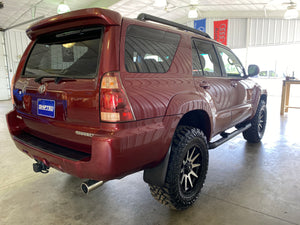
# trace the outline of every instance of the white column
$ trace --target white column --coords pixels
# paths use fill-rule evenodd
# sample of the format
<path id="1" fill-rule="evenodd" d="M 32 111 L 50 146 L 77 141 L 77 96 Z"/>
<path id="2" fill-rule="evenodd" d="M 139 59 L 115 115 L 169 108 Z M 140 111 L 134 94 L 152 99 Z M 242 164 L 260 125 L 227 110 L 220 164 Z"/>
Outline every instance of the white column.
<path id="1" fill-rule="evenodd" d="M 0 32 L 0 100 L 6 100 L 10 99 L 10 86 L 8 72 L 8 67 L 6 53 L 5 49 L 4 36 L 4 32 Z"/>

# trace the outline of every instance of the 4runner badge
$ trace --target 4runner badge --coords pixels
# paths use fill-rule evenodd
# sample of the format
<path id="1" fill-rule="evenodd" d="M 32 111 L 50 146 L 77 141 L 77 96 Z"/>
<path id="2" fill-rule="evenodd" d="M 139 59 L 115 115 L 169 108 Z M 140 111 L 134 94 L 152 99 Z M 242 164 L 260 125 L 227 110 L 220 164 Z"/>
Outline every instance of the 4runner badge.
<path id="1" fill-rule="evenodd" d="M 39 85 L 38 92 L 41 94 L 45 93 L 46 89 L 46 85 L 44 84 L 40 86 Z"/>

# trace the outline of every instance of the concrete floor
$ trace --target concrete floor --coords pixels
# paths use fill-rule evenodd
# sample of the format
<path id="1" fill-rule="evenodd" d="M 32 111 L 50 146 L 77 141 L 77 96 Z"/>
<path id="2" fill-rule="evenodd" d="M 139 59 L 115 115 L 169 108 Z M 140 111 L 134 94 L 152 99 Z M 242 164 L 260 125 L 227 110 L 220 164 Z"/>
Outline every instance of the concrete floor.
<path id="1" fill-rule="evenodd" d="M 298 128 L 300 127 L 299 110 L 292 110 L 281 118 L 279 114 L 280 101 L 278 97 L 269 97 L 268 108 L 268 120 L 266 132 L 262 143 L 253 145 L 244 141 L 241 135 L 210 152 L 210 163 L 205 185 L 197 201 L 190 209 L 183 211 L 173 211 L 161 205 L 152 198 L 147 185 L 143 181 L 141 172 L 128 176 L 121 180 L 115 180 L 108 182 L 98 189 L 86 196 L 82 194 L 79 187 L 82 180 L 52 169 L 49 174 L 35 174 L 32 170 L 33 161 L 24 154 L 17 150 L 9 136 L 4 115 L 11 109 L 11 101 L 0 101 L 0 225 L 13 225 L 17 224 L 28 225 L 40 225 L 61 224 L 65 225 L 90 224 L 134 224 L 138 225 L 145 224 L 153 225 L 174 224 L 191 224 L 254 225 L 258 224 L 271 225 L 300 224 L 300 140 Z"/>

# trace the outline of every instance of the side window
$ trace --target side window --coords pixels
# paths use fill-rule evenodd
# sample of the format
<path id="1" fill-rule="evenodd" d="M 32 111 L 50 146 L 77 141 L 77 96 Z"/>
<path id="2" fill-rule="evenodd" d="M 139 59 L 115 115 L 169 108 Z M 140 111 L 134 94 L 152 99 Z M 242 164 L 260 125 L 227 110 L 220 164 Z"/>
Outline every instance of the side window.
<path id="1" fill-rule="evenodd" d="M 198 55 L 202 69 L 204 76 L 217 77 L 222 75 L 218 59 L 213 46 L 211 43 L 195 40 L 194 41 Z"/>
<path id="2" fill-rule="evenodd" d="M 145 27 L 133 25 L 130 25 L 127 30 L 125 44 L 125 67 L 128 72 L 137 73 L 165 73 L 169 70 L 179 43 L 180 35 L 172 33 Z"/>
<path id="3" fill-rule="evenodd" d="M 233 53 L 228 50 L 218 46 L 217 49 L 221 59 L 222 59 L 225 69 L 227 76 L 232 77 L 238 77 L 245 76 L 243 67 L 239 60 L 238 59 Z"/>
<path id="4" fill-rule="evenodd" d="M 192 72 L 193 76 L 203 76 L 203 72 L 199 57 L 198 53 L 195 46 L 193 42 L 192 43 L 192 61 L 193 59 L 192 67 L 193 65 Z"/>

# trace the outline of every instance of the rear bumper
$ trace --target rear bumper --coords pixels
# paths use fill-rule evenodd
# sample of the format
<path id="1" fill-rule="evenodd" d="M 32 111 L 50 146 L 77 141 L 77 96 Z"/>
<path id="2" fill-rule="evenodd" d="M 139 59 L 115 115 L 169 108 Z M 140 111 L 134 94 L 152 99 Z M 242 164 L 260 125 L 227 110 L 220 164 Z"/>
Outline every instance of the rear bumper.
<path id="1" fill-rule="evenodd" d="M 104 131 L 100 129 L 91 139 L 91 154 L 79 152 L 72 154 L 72 150 L 41 139 L 36 138 L 28 134 L 24 133 L 24 125 L 17 117 L 17 112 L 14 110 L 7 114 L 7 123 L 12 137 L 18 149 L 30 156 L 32 158 L 43 162 L 48 166 L 78 177 L 104 181 L 122 177 L 129 174 L 157 164 L 163 159 L 167 152 L 172 138 L 173 131 L 166 127 L 176 127 L 169 123 L 169 121 L 174 122 L 174 118 L 163 119 L 152 119 L 148 121 L 131 122 L 129 125 L 121 124 L 119 128 L 112 132 Z"/>
<path id="2" fill-rule="evenodd" d="M 39 147 L 40 146 L 30 144 L 19 138 L 25 134 L 23 133 L 20 135 L 11 135 L 18 149 L 30 156 L 32 158 L 43 162 L 48 166 L 69 174 L 82 178 L 85 178 L 97 180 L 108 180 L 116 178 L 123 175 L 121 174 L 126 171 L 118 171 L 118 168 L 114 168 L 113 163 L 115 160 L 111 153 L 112 153 L 112 149 L 108 140 L 101 140 L 99 144 L 98 141 L 99 140 L 93 141 L 94 145 L 98 148 L 100 148 L 99 151 L 92 147 L 92 153 L 90 156 L 80 159 L 71 158 L 61 154 L 55 154 L 53 151 L 51 152 Z"/>

